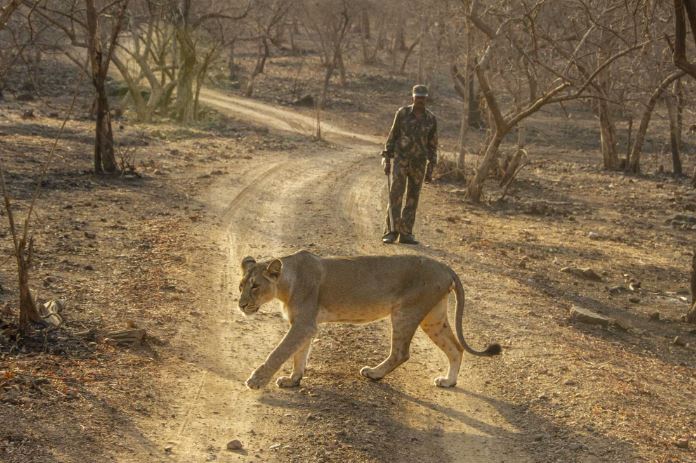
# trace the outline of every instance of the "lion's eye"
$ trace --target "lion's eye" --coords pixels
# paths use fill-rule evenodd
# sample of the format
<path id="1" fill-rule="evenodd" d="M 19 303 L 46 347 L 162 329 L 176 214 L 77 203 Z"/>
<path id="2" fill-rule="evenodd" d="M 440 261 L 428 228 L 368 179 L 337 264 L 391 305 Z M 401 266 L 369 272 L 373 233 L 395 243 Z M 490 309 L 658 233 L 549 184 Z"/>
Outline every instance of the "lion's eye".
<path id="1" fill-rule="evenodd" d="M 254 284 L 251 289 L 255 292 L 258 291 L 259 287 L 259 285 Z"/>

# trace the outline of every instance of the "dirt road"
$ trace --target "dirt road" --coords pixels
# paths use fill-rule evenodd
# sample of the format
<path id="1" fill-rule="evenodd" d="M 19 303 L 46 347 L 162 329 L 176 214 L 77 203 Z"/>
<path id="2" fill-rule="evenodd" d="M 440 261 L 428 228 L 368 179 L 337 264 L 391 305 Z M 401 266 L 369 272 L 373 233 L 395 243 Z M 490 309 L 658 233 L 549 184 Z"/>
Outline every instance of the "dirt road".
<path id="1" fill-rule="evenodd" d="M 290 153 L 283 158 L 249 164 L 240 181 L 218 183 L 202 200 L 212 215 L 221 218 L 223 233 L 210 232 L 212 241 L 227 249 L 226 261 L 220 266 L 205 261 L 201 284 L 211 288 L 199 329 L 183 328 L 179 335 L 197 348 L 180 354 L 189 363 L 188 371 L 164 371 L 163 378 L 172 384 L 173 407 L 171 418 L 152 424 L 150 438 L 158 449 L 149 448 L 150 458 L 184 462 L 211 461 L 259 461 L 492 462 L 532 460 L 516 444 L 521 435 L 502 404 L 487 395 L 486 383 L 496 379 L 481 377 L 481 364 L 497 360 L 465 358 L 457 388 L 444 391 L 433 386 L 433 378 L 446 369 L 446 357 L 419 331 L 413 342 L 411 360 L 377 384 L 365 380 L 358 373 L 361 366 L 377 364 L 388 352 L 389 328 L 386 321 L 365 326 L 324 325 L 314 343 L 307 373 L 300 389 L 280 390 L 272 384 L 260 391 L 249 391 L 243 382 L 288 330 L 275 303 L 249 318 L 237 310 L 238 263 L 245 254 L 260 258 L 285 255 L 304 248 L 322 255 L 413 253 L 434 253 L 426 247 L 383 246 L 380 242 L 386 189 L 376 155 L 381 141 L 324 124 L 323 131 L 330 143 L 318 143 L 312 152 Z M 252 101 L 206 90 L 201 100 L 225 114 L 276 130 L 302 134 L 312 133 L 312 118 Z M 238 438 L 245 448 L 239 452 L 226 451 L 225 444 Z M 143 457 L 136 449 L 128 458 L 137 461 Z M 427 203 L 429 192 L 426 186 L 422 200 Z"/>

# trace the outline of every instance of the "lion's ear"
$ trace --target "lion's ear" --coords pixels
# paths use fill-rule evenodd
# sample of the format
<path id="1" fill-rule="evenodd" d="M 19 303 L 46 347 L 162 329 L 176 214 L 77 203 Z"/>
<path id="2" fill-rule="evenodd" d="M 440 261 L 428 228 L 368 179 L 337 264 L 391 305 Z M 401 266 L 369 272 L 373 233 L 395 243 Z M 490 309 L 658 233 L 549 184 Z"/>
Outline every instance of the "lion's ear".
<path id="1" fill-rule="evenodd" d="M 267 276 L 273 279 L 278 279 L 280 275 L 282 267 L 282 263 L 279 259 L 275 259 L 269 263 L 265 272 Z"/>
<path id="2" fill-rule="evenodd" d="M 256 262 L 254 258 L 250 256 L 246 256 L 242 261 L 241 264 L 242 271 L 246 273 L 250 268 L 256 264 Z"/>

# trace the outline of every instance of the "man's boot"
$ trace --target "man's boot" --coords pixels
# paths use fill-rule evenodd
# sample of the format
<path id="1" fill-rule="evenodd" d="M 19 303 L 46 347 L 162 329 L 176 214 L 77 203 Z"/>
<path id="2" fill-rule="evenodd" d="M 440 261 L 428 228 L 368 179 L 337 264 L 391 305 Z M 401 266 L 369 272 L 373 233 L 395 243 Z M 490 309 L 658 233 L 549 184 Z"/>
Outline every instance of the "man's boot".
<path id="1" fill-rule="evenodd" d="M 393 231 L 385 234 L 382 238 L 382 242 L 386 244 L 393 244 L 396 240 L 398 236 L 398 232 Z"/>
<path id="2" fill-rule="evenodd" d="M 416 238 L 412 235 L 401 234 L 399 238 L 399 243 L 403 244 L 412 245 L 416 245 L 420 243 L 415 239 Z"/>

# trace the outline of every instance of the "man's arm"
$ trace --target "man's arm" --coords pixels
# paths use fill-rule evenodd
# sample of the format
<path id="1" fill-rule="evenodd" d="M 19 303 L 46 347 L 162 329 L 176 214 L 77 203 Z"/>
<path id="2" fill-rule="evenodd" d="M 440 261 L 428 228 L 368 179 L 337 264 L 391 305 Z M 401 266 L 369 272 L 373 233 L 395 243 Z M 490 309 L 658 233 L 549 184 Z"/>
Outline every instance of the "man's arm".
<path id="1" fill-rule="evenodd" d="M 385 145 L 385 149 L 383 152 L 383 156 L 389 158 L 393 158 L 396 144 L 398 138 L 400 134 L 400 115 L 401 111 L 397 109 L 392 126 Z"/>
<path id="2" fill-rule="evenodd" d="M 433 127 L 428 135 L 427 148 L 427 154 L 428 164 L 426 169 L 425 180 L 426 183 L 430 183 L 432 180 L 432 176 L 433 170 L 437 162 L 437 149 L 438 145 L 437 126 L 437 121 L 438 120 L 434 119 Z"/>
<path id="3" fill-rule="evenodd" d="M 433 126 L 429 134 L 428 140 L 427 151 L 427 158 L 429 163 L 433 166 L 437 164 L 438 135 L 437 132 L 437 121 L 435 118 L 434 121 Z"/>

